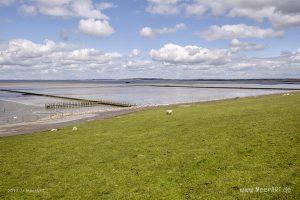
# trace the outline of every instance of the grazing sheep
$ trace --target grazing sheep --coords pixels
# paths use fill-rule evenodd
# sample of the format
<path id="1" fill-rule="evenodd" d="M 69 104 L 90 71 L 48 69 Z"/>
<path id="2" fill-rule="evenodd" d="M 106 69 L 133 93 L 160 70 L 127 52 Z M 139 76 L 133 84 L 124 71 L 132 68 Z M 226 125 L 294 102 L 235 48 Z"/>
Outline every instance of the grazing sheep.
<path id="1" fill-rule="evenodd" d="M 173 110 L 166 110 L 166 114 L 168 115 L 172 115 L 173 114 Z"/>
<path id="2" fill-rule="evenodd" d="M 59 130 L 57 129 L 51 129 L 51 132 L 55 132 Z"/>
<path id="3" fill-rule="evenodd" d="M 75 125 L 72 130 L 73 131 L 77 131 L 78 129 Z"/>

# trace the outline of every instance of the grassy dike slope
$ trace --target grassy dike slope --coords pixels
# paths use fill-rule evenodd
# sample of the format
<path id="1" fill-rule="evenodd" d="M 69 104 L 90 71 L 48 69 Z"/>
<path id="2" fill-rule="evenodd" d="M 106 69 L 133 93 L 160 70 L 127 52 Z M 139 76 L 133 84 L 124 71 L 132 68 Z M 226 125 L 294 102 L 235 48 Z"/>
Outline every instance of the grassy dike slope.
<path id="1" fill-rule="evenodd" d="M 173 106 L 174 115 L 170 116 L 165 115 L 166 108 L 159 108 L 118 117 L 107 120 L 90 122 L 78 125 L 78 132 L 72 132 L 70 126 L 56 132 L 47 132 L 0 138 L 0 199 L 60 199 L 204 199 L 295 199 L 299 198 L 299 167 L 299 148 L 300 118 L 300 92 L 289 96 L 277 95 L 197 104 L 189 107 Z M 240 192 L 240 188 L 267 187 L 291 187 L 291 192 L 244 193 Z M 34 191 L 42 188 L 42 192 Z"/>

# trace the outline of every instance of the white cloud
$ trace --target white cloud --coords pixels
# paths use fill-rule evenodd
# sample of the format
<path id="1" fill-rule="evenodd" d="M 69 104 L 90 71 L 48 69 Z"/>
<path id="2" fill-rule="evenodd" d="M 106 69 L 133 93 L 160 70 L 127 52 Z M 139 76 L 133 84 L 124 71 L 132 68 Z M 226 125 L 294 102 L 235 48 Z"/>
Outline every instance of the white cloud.
<path id="1" fill-rule="evenodd" d="M 0 0 L 0 6 L 8 6 L 12 4 L 13 2 L 14 4 L 14 0 Z"/>
<path id="2" fill-rule="evenodd" d="M 234 8 L 229 12 L 229 16 L 232 17 L 248 17 L 260 22 L 264 22 L 263 21 L 264 18 L 268 18 L 270 22 L 275 28 L 282 29 L 286 27 L 299 26 L 300 26 L 300 12 L 295 14 L 285 14 L 280 11 L 276 11 L 276 7 L 265 7 L 267 8 L 262 8 L 258 10 L 254 11 L 253 9 L 249 8 Z"/>
<path id="3" fill-rule="evenodd" d="M 143 27 L 140 31 L 140 35 L 144 37 L 152 38 L 153 37 L 156 35 L 152 28 L 148 27 Z"/>
<path id="4" fill-rule="evenodd" d="M 20 9 L 20 11 L 25 11 L 25 13 L 27 14 L 31 14 L 27 12 L 26 11 L 31 10 L 35 10 L 34 14 L 39 13 L 44 15 L 60 17 L 79 17 L 86 18 L 103 19 L 107 20 L 108 18 L 107 16 L 102 13 L 100 9 L 96 9 L 95 5 L 94 5 L 92 0 L 83 0 L 85 1 L 77 0 L 54 0 L 50 1 L 44 0 L 36 0 L 32 1 L 21 4 Z"/>
<path id="5" fill-rule="evenodd" d="M 300 5 L 299 0 L 284 0 L 286 1 L 278 0 L 208 0 L 193 0 L 189 1 L 179 0 L 148 0 L 148 4 L 147 11 L 153 13 L 153 14 L 168 15 L 182 14 L 183 10 L 189 16 L 195 16 L 198 18 L 207 13 L 216 16 L 242 17 L 246 17 L 261 22 L 266 18 L 275 28 L 282 29 L 289 27 L 295 27 L 300 26 Z"/>
<path id="6" fill-rule="evenodd" d="M 273 78 L 294 77 L 299 77 L 300 73 L 299 74 L 300 64 L 300 60 L 294 59 L 300 56 L 300 52 L 288 52 L 276 57 L 264 58 L 244 57 L 230 64 L 227 69 L 230 73 L 234 74 L 237 72 L 243 72 L 245 77 Z"/>
<path id="7" fill-rule="evenodd" d="M 0 53 L 0 69 L 7 68 L 24 67 L 28 68 L 32 70 L 40 70 L 44 69 L 48 70 L 57 69 L 55 70 L 88 68 L 93 66 L 101 68 L 103 64 L 109 64 L 113 62 L 117 61 L 122 58 L 122 55 L 116 52 L 112 53 L 104 53 L 99 50 L 91 48 L 80 49 L 76 49 L 73 47 L 64 43 L 56 43 L 50 40 L 45 40 L 42 44 L 35 43 L 31 41 L 23 39 L 13 39 L 7 43 L 2 46 Z"/>
<path id="8" fill-rule="evenodd" d="M 287 14 L 283 14 L 280 12 L 275 12 L 277 13 L 273 13 L 269 18 L 269 19 L 273 26 L 277 28 L 282 29 L 287 27 L 300 26 L 300 13 L 298 14 L 290 14 L 292 15 Z"/>
<path id="9" fill-rule="evenodd" d="M 56 79 L 61 78 L 100 78 L 149 77 L 173 77 L 178 75 L 178 78 L 273 78 L 296 77 L 300 77 L 300 50 L 292 52 L 286 52 L 279 56 L 263 58 L 240 56 L 232 55 L 230 50 L 222 49 L 209 49 L 196 46 L 181 46 L 173 44 L 167 44 L 157 50 L 153 50 L 149 51 L 151 59 L 135 57 L 123 56 L 116 52 L 107 53 L 93 48 L 76 48 L 76 46 L 47 40 L 41 43 L 35 43 L 31 41 L 22 39 L 15 39 L 4 43 L 0 43 L 0 79 L 9 79 L 14 78 L 25 79 L 29 77 L 34 78 Z M 237 45 L 244 42 L 233 41 L 232 44 Z M 134 51 L 136 56 L 138 51 Z"/>
<path id="10" fill-rule="evenodd" d="M 136 49 L 134 49 L 130 52 L 129 57 L 136 57 L 140 55 L 140 50 Z"/>
<path id="11" fill-rule="evenodd" d="M 90 48 L 92 49 L 78 49 L 71 51 L 67 53 L 67 59 L 68 59 L 72 61 L 80 61 L 91 62 L 95 62 L 95 64 L 101 64 L 108 63 L 116 59 L 122 58 L 120 57 L 122 56 L 118 53 L 104 53 L 96 49 Z"/>
<path id="12" fill-rule="evenodd" d="M 207 11 L 207 7 L 203 5 L 196 3 L 192 4 L 186 5 L 185 11 L 188 16 L 195 16 L 199 17 L 203 16 L 206 11 Z"/>
<path id="13" fill-rule="evenodd" d="M 35 6 L 29 5 L 24 5 L 26 4 L 22 5 L 18 8 L 19 12 L 29 15 L 36 15 L 38 12 L 37 8 Z"/>
<path id="14" fill-rule="evenodd" d="M 258 1 L 244 0 L 241 2 L 235 2 L 230 4 L 228 1 L 224 4 L 230 5 L 228 7 L 229 10 L 228 15 L 232 17 L 247 17 L 255 20 L 261 22 L 266 18 L 274 27 L 279 29 L 283 29 L 287 27 L 300 26 L 300 7 L 299 0 L 288 0 L 284 1 L 278 0 L 270 0 Z"/>
<path id="15" fill-rule="evenodd" d="M 141 69 L 152 69 L 150 68 L 154 69 L 155 67 L 154 68 L 154 63 L 152 61 L 148 60 L 129 60 L 123 64 L 123 67 L 125 67 L 129 69 L 130 70 L 134 70 L 141 71 Z"/>
<path id="16" fill-rule="evenodd" d="M 102 2 L 96 5 L 96 7 L 100 10 L 104 10 L 117 7 L 117 6 L 110 2 Z"/>
<path id="17" fill-rule="evenodd" d="M 108 19 L 108 17 L 101 13 L 101 11 L 94 8 L 94 6 L 91 0 L 87 0 L 83 1 L 79 0 L 74 1 L 74 0 L 73 1 L 71 5 L 72 10 L 79 16 L 86 18 L 103 19 Z"/>
<path id="18" fill-rule="evenodd" d="M 230 45 L 230 49 L 232 52 L 247 51 L 253 50 L 255 51 L 262 50 L 266 47 L 263 45 L 257 44 L 245 42 L 243 42 L 237 39 L 233 39 L 232 41 L 231 39 Z"/>
<path id="19" fill-rule="evenodd" d="M 180 11 L 180 7 L 179 9 L 178 2 L 181 0 L 146 0 L 150 3 L 149 4 L 146 10 L 146 11 L 154 14 L 167 15 L 174 15 L 179 13 Z"/>
<path id="20" fill-rule="evenodd" d="M 144 37 L 152 38 L 158 35 L 173 33 L 177 32 L 177 31 L 186 29 L 186 25 L 182 23 L 178 24 L 174 25 L 176 26 L 170 28 L 166 27 L 159 29 L 153 29 L 149 27 L 145 27 L 140 30 L 140 35 Z"/>
<path id="21" fill-rule="evenodd" d="M 58 44 L 50 40 L 46 40 L 45 39 L 44 44 L 37 44 L 25 39 L 14 39 L 9 41 L 5 54 L 8 55 L 10 54 L 16 57 L 38 57 L 44 54 L 48 54 L 53 52 L 56 50 L 61 50 L 65 49 L 66 45 L 63 43 L 58 43 Z"/>
<path id="22" fill-rule="evenodd" d="M 209 41 L 221 39 L 225 39 L 244 38 L 259 38 L 282 37 L 284 33 L 284 32 L 280 30 L 276 31 L 268 28 L 269 29 L 264 29 L 254 26 L 250 26 L 243 24 L 238 24 L 234 25 L 227 25 L 219 26 L 215 25 L 208 27 L 210 28 L 201 33 L 201 36 L 205 39 Z"/>
<path id="23" fill-rule="evenodd" d="M 275 9 L 274 7 L 268 7 L 264 8 L 264 6 L 262 9 L 258 10 L 255 12 L 250 8 L 233 8 L 229 11 L 228 16 L 233 17 L 244 17 L 246 16 L 262 23 L 265 16 L 269 15 L 273 13 Z"/>
<path id="24" fill-rule="evenodd" d="M 20 6 L 18 8 L 19 12 L 29 15 L 35 15 L 40 14 L 49 16 L 62 17 L 77 17 L 82 19 L 79 22 L 78 27 L 79 31 L 86 34 L 96 36 L 107 36 L 114 33 L 114 28 L 110 26 L 108 17 L 102 13 L 102 9 L 103 10 L 110 8 L 115 7 L 115 5 L 111 3 L 107 2 L 102 2 L 98 4 L 94 4 L 92 0 L 50 0 L 52 1 L 44 0 L 35 0 L 27 2 L 22 1 Z"/>
<path id="25" fill-rule="evenodd" d="M 150 55 L 153 60 L 169 63 L 178 64 L 198 64 L 219 65 L 224 64 L 230 61 L 231 57 L 231 53 L 227 50 L 221 49 L 213 49 L 211 50 L 209 49 L 196 46 L 181 46 L 174 44 L 170 43 L 165 45 L 161 48 L 158 50 L 154 50 L 153 48 L 150 52 Z"/>
<path id="26" fill-rule="evenodd" d="M 83 33 L 90 35 L 95 36 L 101 37 L 108 36 L 114 33 L 114 28 L 112 28 L 107 20 L 97 20 L 90 18 L 88 19 L 83 19 L 79 21 L 78 29 Z"/>

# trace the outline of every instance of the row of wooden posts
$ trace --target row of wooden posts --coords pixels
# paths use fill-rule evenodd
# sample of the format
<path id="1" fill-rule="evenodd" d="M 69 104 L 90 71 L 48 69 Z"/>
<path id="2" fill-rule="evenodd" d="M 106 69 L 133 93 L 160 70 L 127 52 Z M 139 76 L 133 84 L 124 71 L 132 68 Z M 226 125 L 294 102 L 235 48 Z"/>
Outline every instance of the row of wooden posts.
<path id="1" fill-rule="evenodd" d="M 99 105 L 99 103 L 94 101 L 74 101 L 72 102 L 64 102 L 50 103 L 46 103 L 45 106 L 46 109 L 59 109 L 72 108 L 85 107 L 89 107 Z"/>

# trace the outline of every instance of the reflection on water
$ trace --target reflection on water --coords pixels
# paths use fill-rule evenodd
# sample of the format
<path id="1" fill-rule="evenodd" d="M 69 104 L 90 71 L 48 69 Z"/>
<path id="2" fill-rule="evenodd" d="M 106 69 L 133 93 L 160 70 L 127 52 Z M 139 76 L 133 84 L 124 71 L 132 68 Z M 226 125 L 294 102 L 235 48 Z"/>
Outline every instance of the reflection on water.
<path id="1" fill-rule="evenodd" d="M 264 81 L 190 81 L 184 81 L 174 80 L 170 81 L 162 80 L 131 80 L 126 83 L 123 81 L 61 81 L 63 82 L 55 81 L 30 81 L 22 82 L 18 81 L 14 82 L 0 82 L 0 89 L 4 88 L 30 91 L 38 93 L 52 94 L 62 96 L 74 97 L 87 99 L 123 102 L 140 105 L 168 104 L 188 102 L 206 101 L 211 100 L 238 97 L 277 93 L 283 91 L 275 90 L 256 90 L 234 89 L 179 88 L 162 87 L 140 86 L 133 86 L 137 84 L 160 84 L 183 85 L 206 86 L 218 86 L 253 87 L 263 87 L 278 88 L 282 87 L 287 88 L 300 88 L 299 82 L 288 82 Z M 53 98 L 33 96 L 4 92 L 0 92 L 0 99 L 13 101 L 29 105 L 42 106 L 46 103 L 59 102 L 63 100 Z"/>
<path id="2" fill-rule="evenodd" d="M 41 92 L 58 95 L 72 97 L 76 97 L 86 99 L 101 99 L 140 105 L 172 104 L 176 103 L 193 102 L 228 98 L 237 97 L 253 96 L 254 95 L 268 94 L 281 92 L 277 90 L 253 90 L 231 89 L 213 89 L 191 88 L 174 88 L 154 87 L 146 86 L 124 87 L 116 86 L 118 87 L 110 87 L 88 88 L 78 88 L 70 90 L 60 89 L 50 90 L 52 89 L 41 90 Z"/>

